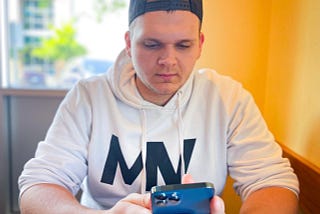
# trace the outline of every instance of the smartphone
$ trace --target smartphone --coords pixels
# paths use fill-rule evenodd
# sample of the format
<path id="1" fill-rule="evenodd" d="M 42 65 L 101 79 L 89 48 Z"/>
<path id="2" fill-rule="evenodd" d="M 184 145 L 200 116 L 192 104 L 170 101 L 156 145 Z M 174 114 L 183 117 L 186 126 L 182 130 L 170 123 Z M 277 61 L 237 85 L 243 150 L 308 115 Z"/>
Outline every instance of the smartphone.
<path id="1" fill-rule="evenodd" d="M 210 214 L 210 199 L 214 196 L 215 192 L 213 183 L 207 182 L 199 182 L 201 183 L 180 184 L 176 184 L 159 186 L 155 186 L 151 188 L 152 213 L 155 214 L 183 214 Z"/>

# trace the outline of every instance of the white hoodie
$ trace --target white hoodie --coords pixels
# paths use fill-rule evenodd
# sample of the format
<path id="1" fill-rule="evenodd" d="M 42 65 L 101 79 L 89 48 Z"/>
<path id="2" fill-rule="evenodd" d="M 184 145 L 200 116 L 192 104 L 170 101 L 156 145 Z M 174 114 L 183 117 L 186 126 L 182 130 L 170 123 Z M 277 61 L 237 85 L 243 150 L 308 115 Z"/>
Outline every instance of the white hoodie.
<path id="1" fill-rule="evenodd" d="M 39 144 L 34 158 L 27 162 L 19 179 L 20 195 L 28 188 L 37 183 L 53 183 L 61 185 L 70 190 L 73 194 L 77 193 L 81 184 L 83 192 L 81 203 L 89 207 L 101 209 L 110 208 L 120 199 L 133 192 L 148 192 L 151 186 L 181 182 L 181 174 L 190 173 L 197 182 L 208 181 L 213 183 L 217 194 L 222 193 L 228 172 L 233 178 L 235 190 L 244 200 L 253 191 L 268 186 L 280 186 L 288 188 L 298 194 L 298 181 L 287 159 L 281 157 L 281 149 L 275 142 L 250 94 L 237 82 L 208 69 L 193 72 L 187 82 L 164 107 L 158 106 L 144 100 L 138 92 L 135 83 L 135 72 L 130 61 L 125 52 L 122 51 L 113 67 L 104 75 L 80 81 L 67 95 L 60 106 L 44 141 Z"/>

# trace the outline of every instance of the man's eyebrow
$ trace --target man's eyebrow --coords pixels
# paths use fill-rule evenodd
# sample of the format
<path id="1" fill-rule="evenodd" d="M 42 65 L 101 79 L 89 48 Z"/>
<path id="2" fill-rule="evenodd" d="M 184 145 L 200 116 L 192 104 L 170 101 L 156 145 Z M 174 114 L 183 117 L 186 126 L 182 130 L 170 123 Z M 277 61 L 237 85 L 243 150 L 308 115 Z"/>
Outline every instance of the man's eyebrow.
<path id="1" fill-rule="evenodd" d="M 144 38 L 143 41 L 152 41 L 159 42 L 161 41 L 155 38 Z"/>
<path id="2" fill-rule="evenodd" d="M 195 39 L 184 39 L 179 41 L 178 42 L 178 43 L 191 42 L 193 42 L 197 40 Z"/>
<path id="3" fill-rule="evenodd" d="M 178 40 L 173 43 L 180 43 L 191 42 L 191 43 L 197 40 L 195 39 L 180 39 L 182 40 Z M 158 39 L 154 38 L 145 38 L 141 41 L 149 41 L 161 43 L 165 43 L 164 42 Z"/>

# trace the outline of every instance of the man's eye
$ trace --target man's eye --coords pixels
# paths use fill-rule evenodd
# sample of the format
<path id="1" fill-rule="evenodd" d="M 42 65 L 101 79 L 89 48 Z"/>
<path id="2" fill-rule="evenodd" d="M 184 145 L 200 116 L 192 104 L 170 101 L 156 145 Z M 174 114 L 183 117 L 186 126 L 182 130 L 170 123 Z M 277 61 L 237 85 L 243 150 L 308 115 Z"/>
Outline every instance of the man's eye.
<path id="1" fill-rule="evenodd" d="M 191 47 L 191 44 L 189 43 L 179 43 L 178 45 L 177 43 L 177 48 L 182 49 L 187 49 Z"/>
<path id="2" fill-rule="evenodd" d="M 155 49 L 161 46 L 159 45 L 161 44 L 154 42 L 144 42 L 144 46 L 147 48 L 151 49 Z"/>

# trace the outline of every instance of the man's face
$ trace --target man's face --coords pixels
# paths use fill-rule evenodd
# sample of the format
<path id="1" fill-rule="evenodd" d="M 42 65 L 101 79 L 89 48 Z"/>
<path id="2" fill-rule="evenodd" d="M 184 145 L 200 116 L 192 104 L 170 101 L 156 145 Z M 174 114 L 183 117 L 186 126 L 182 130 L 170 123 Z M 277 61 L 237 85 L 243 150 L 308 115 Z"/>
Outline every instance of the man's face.
<path id="1" fill-rule="evenodd" d="M 196 60 L 200 57 L 202 45 L 204 40 L 203 34 L 199 33 L 200 23 L 198 18 L 190 12 L 186 11 L 176 11 L 172 12 L 162 11 L 149 12 L 137 18 L 130 27 L 130 32 L 126 32 L 126 49 L 129 55 L 132 59 L 133 65 L 137 75 L 136 83 L 139 91 L 143 98 L 150 102 L 160 105 L 164 105 L 186 81 L 193 69 Z"/>

